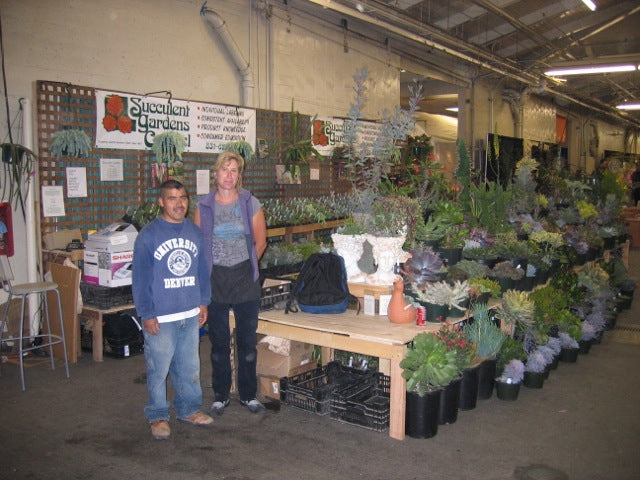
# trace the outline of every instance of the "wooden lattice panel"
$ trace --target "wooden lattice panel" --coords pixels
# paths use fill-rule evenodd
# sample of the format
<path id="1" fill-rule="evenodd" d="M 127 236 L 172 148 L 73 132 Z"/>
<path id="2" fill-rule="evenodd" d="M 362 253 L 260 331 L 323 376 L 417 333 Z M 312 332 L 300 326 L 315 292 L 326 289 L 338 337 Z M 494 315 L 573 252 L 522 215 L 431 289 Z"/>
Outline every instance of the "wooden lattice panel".
<path id="1" fill-rule="evenodd" d="M 85 235 L 88 230 L 100 229 L 121 218 L 129 207 L 136 207 L 146 201 L 154 201 L 159 191 L 151 183 L 150 168 L 154 159 L 152 151 L 144 150 L 93 149 L 88 158 L 54 158 L 50 151 L 51 136 L 54 132 L 67 128 L 78 128 L 84 130 L 95 146 L 96 107 L 95 102 L 95 89 L 60 82 L 38 81 L 37 86 L 37 110 L 39 163 L 37 175 L 41 186 L 63 185 L 66 215 L 58 218 L 41 217 L 40 227 L 42 233 L 63 229 L 79 228 Z M 252 191 L 259 199 L 327 196 L 334 192 L 346 192 L 349 188 L 349 183 L 339 179 L 331 159 L 320 161 L 320 181 L 303 180 L 303 185 L 277 185 L 275 170 L 282 144 L 291 138 L 290 112 L 280 112 L 257 109 L 256 114 L 256 138 L 265 140 L 269 147 L 269 152 L 266 156 L 253 158 L 246 168 L 244 178 L 244 186 Z M 196 200 L 196 170 L 210 169 L 217 155 L 184 153 L 184 182 L 191 195 L 192 205 Z M 86 167 L 88 197 L 68 198 L 66 190 L 66 167 Z M 100 158 L 117 158 L 123 160 L 124 180 L 120 182 L 100 182 Z M 311 117 L 300 114 L 299 119 L 299 132 L 309 131 Z"/>

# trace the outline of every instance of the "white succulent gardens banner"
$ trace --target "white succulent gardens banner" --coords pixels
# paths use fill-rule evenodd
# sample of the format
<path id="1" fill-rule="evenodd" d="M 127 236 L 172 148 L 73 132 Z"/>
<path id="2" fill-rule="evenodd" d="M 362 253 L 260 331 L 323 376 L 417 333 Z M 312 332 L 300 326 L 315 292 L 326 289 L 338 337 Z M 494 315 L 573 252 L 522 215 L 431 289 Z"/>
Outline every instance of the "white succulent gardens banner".
<path id="1" fill-rule="evenodd" d="M 137 95 L 118 92 L 96 90 L 96 148 L 102 148 L 143 150 L 150 148 L 156 134 L 171 130 L 183 133 L 187 140 L 185 151 L 201 153 L 221 153 L 226 143 L 234 141 L 245 141 L 254 147 L 256 143 L 256 110 L 232 106 Z"/>
<path id="2" fill-rule="evenodd" d="M 331 156 L 334 148 L 340 146 L 345 146 L 346 144 L 344 137 L 345 120 L 338 118 L 323 118 L 315 118 L 312 128 L 312 142 L 314 147 L 324 156 Z M 360 147 L 367 146 L 371 146 L 380 133 L 382 124 L 370 121 L 358 121 L 356 127 L 357 134 L 355 144 Z"/>

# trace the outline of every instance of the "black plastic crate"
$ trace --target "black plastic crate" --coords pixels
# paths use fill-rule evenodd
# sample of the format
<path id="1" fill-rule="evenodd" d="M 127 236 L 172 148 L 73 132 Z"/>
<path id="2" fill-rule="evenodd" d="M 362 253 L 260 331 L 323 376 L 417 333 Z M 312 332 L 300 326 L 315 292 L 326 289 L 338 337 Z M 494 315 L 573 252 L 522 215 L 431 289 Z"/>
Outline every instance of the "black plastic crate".
<path id="1" fill-rule="evenodd" d="M 108 309 L 114 307 L 131 304 L 133 303 L 132 286 L 128 285 L 116 287 L 109 287 L 90 284 L 81 282 L 80 287 L 83 303 L 89 306 L 93 306 L 102 309 Z"/>
<path id="2" fill-rule="evenodd" d="M 373 376 L 363 379 L 343 389 L 336 390 L 332 396 L 330 404 L 330 417 L 340 421 L 380 432 L 384 431 L 389 427 L 390 407 L 390 377 L 381 373 L 377 373 Z"/>
<path id="3" fill-rule="evenodd" d="M 277 307 L 280 302 L 283 306 L 289 298 L 291 290 L 291 282 L 287 280 L 274 279 L 266 278 L 262 288 L 260 310 L 270 310 Z"/>
<path id="4" fill-rule="evenodd" d="M 290 377 L 281 377 L 280 382 L 280 398 L 283 403 L 321 415 L 325 415 L 330 412 L 332 395 L 335 390 L 347 387 L 364 379 L 373 377 L 376 372 L 365 371 L 343 366 L 340 362 L 331 362 L 325 366 Z"/>

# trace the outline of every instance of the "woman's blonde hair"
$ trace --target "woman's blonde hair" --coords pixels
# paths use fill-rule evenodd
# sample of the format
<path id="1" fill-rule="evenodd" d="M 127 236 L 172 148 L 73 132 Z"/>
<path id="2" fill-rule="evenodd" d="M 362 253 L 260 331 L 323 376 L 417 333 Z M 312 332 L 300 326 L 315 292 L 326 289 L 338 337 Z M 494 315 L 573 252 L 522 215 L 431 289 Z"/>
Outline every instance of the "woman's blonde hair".
<path id="1" fill-rule="evenodd" d="M 223 167 L 227 164 L 233 161 L 236 161 L 238 168 L 238 179 L 236 185 L 236 190 L 240 191 L 242 187 L 242 176 L 245 164 L 244 159 L 240 154 L 233 152 L 228 152 L 226 151 L 219 154 L 213 166 L 214 178 L 217 176 L 217 172 Z M 217 180 L 215 183 L 215 189 L 217 189 Z"/>

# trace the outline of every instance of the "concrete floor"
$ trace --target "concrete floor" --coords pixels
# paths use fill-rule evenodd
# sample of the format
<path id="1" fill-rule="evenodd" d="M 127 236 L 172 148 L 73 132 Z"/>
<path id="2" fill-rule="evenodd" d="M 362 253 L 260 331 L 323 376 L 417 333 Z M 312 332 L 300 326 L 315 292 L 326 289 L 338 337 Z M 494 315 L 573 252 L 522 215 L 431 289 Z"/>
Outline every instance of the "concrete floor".
<path id="1" fill-rule="evenodd" d="M 94 363 L 87 353 L 71 369 L 71 380 L 64 379 L 62 367 L 50 372 L 46 364 L 26 368 L 27 392 L 21 392 L 16 365 L 5 364 L 0 382 L 0 479 L 202 479 L 248 480 L 319 479 L 433 479 L 532 480 L 569 479 L 573 480 L 640 479 L 640 411 L 640 345 L 620 343 L 609 330 L 600 345 L 596 345 L 575 364 L 561 363 L 540 390 L 522 388 L 517 402 L 505 402 L 497 399 L 479 400 L 475 410 L 459 412 L 457 423 L 441 426 L 437 435 L 431 439 L 396 441 L 385 435 L 285 406 L 256 417 L 234 401 L 212 429 L 199 429 L 173 421 L 170 441 L 153 441 L 141 411 L 146 399 L 143 356 L 120 360 L 106 357 L 104 363 Z M 201 342 L 202 374 L 206 407 L 212 400 L 209 376 L 208 345 L 206 338 Z M 619 316 L 618 323 L 640 325 L 640 300 L 636 298 L 631 308 Z M 640 251 L 633 251 L 631 271 L 640 277 Z"/>

